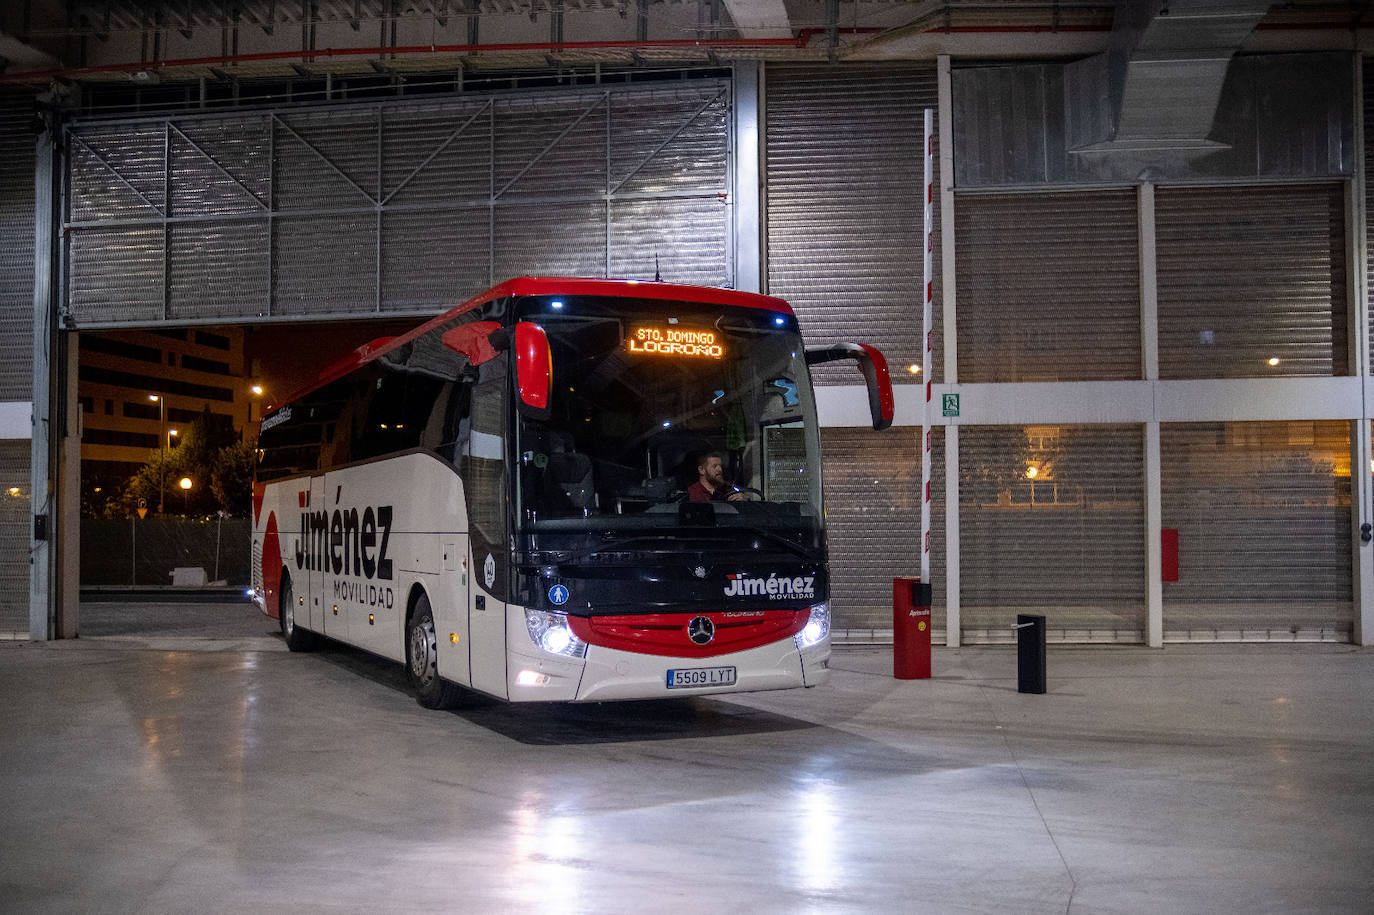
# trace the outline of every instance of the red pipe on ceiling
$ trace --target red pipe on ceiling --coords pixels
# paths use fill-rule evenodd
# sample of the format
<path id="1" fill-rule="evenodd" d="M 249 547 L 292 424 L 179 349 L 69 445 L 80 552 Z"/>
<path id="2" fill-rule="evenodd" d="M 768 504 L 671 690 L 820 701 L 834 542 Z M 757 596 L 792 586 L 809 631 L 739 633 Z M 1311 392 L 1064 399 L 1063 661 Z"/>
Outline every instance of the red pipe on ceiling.
<path id="1" fill-rule="evenodd" d="M 824 28 L 804 28 L 793 38 L 723 39 L 711 40 L 682 39 L 589 41 L 463 45 L 427 45 L 361 48 L 328 48 L 305 52 L 300 50 L 165 60 L 148 63 L 125 63 L 0 74 L 0 84 L 40 82 L 58 78 L 71 79 L 110 73 L 156 72 L 172 68 L 204 66 L 226 66 L 238 63 L 280 60 L 298 60 L 308 64 L 318 58 L 336 57 L 435 54 L 468 54 L 484 52 L 535 52 L 546 53 L 571 50 L 664 49 L 684 48 L 717 49 L 775 47 L 805 49 L 814 37 L 825 32 Z M 925 34 L 1032 34 L 1110 31 L 1111 25 L 934 26 L 925 30 Z M 1367 27 L 1357 23 L 1320 23 L 1262 24 L 1256 29 L 1267 31 L 1349 29 L 1361 30 Z M 881 28 L 840 28 L 841 35 L 887 31 Z"/>

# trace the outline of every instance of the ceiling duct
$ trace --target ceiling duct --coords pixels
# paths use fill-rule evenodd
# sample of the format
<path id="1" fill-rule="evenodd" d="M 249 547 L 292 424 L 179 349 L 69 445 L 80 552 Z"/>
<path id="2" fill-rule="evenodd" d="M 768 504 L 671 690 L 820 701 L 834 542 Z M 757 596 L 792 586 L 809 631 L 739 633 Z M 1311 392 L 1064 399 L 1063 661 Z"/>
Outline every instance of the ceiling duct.
<path id="1" fill-rule="evenodd" d="M 1209 139 L 1230 60 L 1269 9 L 1271 0 L 1118 0 L 1108 52 L 1067 65 L 1064 72 L 1066 125 L 1072 151 L 1082 153 L 1151 149 L 1211 151 L 1223 146 Z"/>
<path id="2" fill-rule="evenodd" d="M 783 0 L 725 0 L 725 5 L 741 38 L 789 38 L 793 37 L 788 14 Z"/>

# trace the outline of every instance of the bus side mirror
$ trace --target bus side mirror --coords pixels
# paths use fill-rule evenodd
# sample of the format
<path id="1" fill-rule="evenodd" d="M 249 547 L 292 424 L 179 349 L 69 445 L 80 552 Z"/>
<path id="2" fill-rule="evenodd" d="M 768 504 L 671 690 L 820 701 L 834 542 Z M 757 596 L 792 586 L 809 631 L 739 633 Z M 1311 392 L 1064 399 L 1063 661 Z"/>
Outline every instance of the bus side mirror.
<path id="1" fill-rule="evenodd" d="M 886 429 L 892 424 L 894 413 L 894 396 L 888 368 L 882 353 L 877 348 L 864 344 L 840 343 L 826 346 L 810 347 L 805 350 L 805 358 L 808 366 L 834 361 L 849 360 L 857 362 L 867 384 L 872 423 L 874 430 Z"/>
<path id="2" fill-rule="evenodd" d="M 519 392 L 518 408 L 522 415 L 538 420 L 548 419 L 552 377 L 552 356 L 546 333 L 540 325 L 523 321 L 516 323 L 513 334 L 495 321 L 469 323 L 445 332 L 442 337 L 443 345 L 468 358 L 471 365 L 481 365 L 507 349 L 514 348 L 516 378 Z"/>
<path id="3" fill-rule="evenodd" d="M 542 327 L 531 322 L 521 321 L 515 325 L 513 339 L 515 361 L 519 398 L 518 408 L 522 414 L 531 419 L 545 420 L 549 417 L 552 376 L 552 353 L 546 333 Z"/>

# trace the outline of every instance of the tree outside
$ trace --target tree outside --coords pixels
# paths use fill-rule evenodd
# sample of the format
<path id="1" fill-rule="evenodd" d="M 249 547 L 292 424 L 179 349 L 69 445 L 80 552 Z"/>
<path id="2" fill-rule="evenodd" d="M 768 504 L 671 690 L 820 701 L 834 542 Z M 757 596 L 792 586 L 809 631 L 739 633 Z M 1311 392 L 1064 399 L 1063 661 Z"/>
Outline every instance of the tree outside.
<path id="1" fill-rule="evenodd" d="M 141 501 L 151 516 L 156 514 L 161 501 L 164 516 L 203 517 L 223 512 L 228 516 L 246 517 L 250 509 L 254 451 L 251 443 L 241 441 L 232 426 L 215 421 L 207 404 L 200 416 L 181 433 L 175 446 L 157 453 L 133 476 L 122 482 L 100 487 L 106 498 L 84 497 L 82 507 L 84 516 L 114 519 L 136 517 Z M 187 489 L 181 485 L 182 479 L 191 481 Z"/>

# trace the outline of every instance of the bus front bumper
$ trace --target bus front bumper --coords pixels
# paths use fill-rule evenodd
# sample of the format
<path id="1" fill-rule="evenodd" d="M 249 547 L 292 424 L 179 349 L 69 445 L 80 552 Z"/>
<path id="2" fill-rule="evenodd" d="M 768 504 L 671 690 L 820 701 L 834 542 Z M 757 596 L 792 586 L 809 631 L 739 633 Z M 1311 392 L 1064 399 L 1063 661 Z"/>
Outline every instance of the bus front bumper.
<path id="1" fill-rule="evenodd" d="M 828 682 L 830 647 L 828 639 L 801 650 L 791 636 L 759 647 L 703 659 L 644 654 L 590 645 L 583 660 L 553 656 L 534 647 L 512 646 L 508 675 L 509 698 L 513 701 L 569 701 L 588 702 L 704 695 L 810 687 Z"/>

